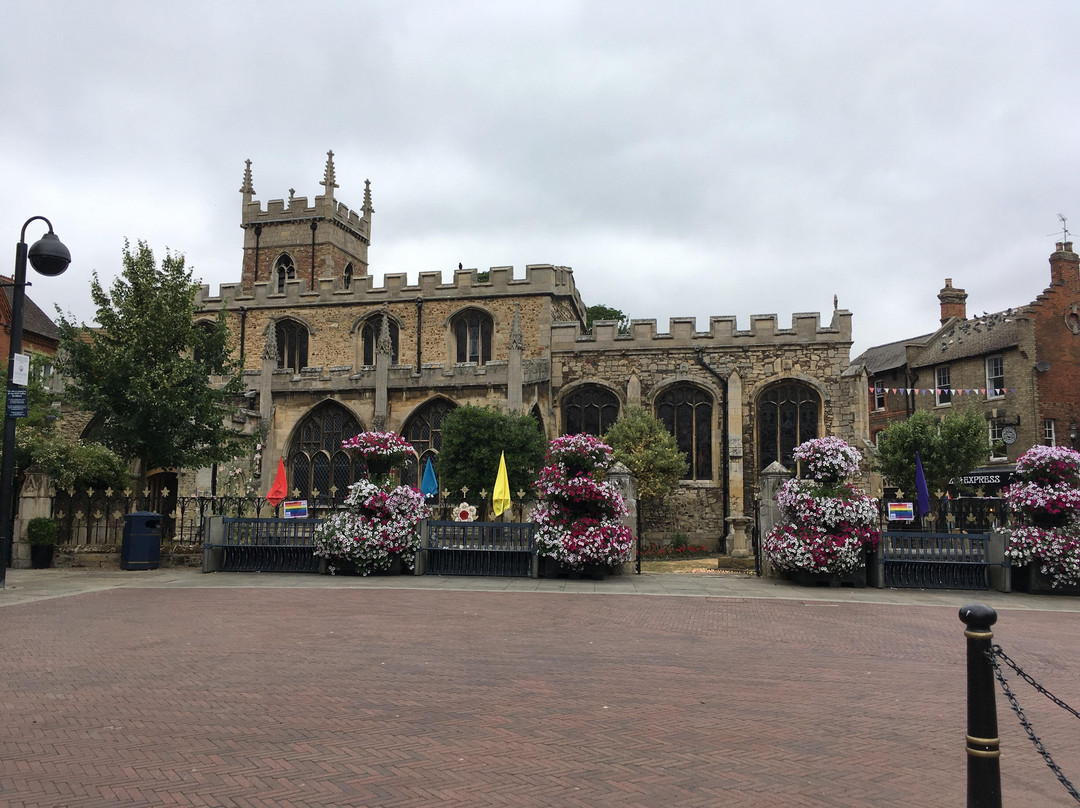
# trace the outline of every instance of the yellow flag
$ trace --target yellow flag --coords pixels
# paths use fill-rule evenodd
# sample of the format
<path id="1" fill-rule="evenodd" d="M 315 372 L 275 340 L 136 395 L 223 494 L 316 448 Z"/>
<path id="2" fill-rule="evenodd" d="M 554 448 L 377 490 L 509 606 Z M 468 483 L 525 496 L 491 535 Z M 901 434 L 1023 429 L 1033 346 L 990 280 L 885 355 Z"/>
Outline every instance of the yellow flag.
<path id="1" fill-rule="evenodd" d="M 499 516 L 510 506 L 511 502 L 504 453 L 501 453 L 498 474 L 493 493 L 493 509 L 495 516 Z"/>

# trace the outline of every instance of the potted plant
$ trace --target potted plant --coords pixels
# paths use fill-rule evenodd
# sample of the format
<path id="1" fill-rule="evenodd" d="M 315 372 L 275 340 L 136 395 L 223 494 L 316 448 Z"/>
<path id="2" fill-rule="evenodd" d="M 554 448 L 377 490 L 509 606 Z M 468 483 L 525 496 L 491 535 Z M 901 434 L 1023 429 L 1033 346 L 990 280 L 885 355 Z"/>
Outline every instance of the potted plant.
<path id="1" fill-rule="evenodd" d="M 1023 574 L 1013 576 L 1017 585 L 1025 584 L 1031 593 L 1057 592 L 1080 595 L 1080 452 L 1063 447 L 1040 446 L 1033 446 L 1018 459 L 1016 467 L 1017 480 L 1005 489 L 1004 496 L 1018 524 L 1007 530 L 1010 542 L 1006 554 L 1016 566 L 1024 570 Z"/>
<path id="2" fill-rule="evenodd" d="M 545 466 L 540 472 L 535 487 L 542 500 L 532 511 L 531 518 L 536 524 L 536 545 L 548 573 L 588 574 L 599 578 L 609 569 L 630 559 L 633 546 L 633 532 L 619 521 L 628 512 L 621 496 L 612 484 L 601 481 L 612 461 L 612 450 L 599 439 L 589 435 L 579 434 L 557 438 L 550 443 Z"/>
<path id="3" fill-rule="evenodd" d="M 35 517 L 27 523 L 27 537 L 30 545 L 31 557 L 31 564 L 33 569 L 47 569 L 51 567 L 58 534 L 58 528 L 56 523 L 53 519 L 46 517 Z"/>
<path id="4" fill-rule="evenodd" d="M 360 433 L 353 437 L 342 442 L 342 448 L 356 454 L 363 459 L 370 477 L 388 478 L 392 473 L 402 468 L 413 449 L 412 445 L 402 437 L 393 432 L 383 432 L 369 431 Z"/>
<path id="5" fill-rule="evenodd" d="M 794 456 L 805 476 L 791 479 L 782 486 L 777 495 L 777 501 L 783 520 L 771 530 L 762 543 L 763 552 L 774 568 L 786 572 L 798 583 L 838 585 L 845 582 L 865 586 L 866 551 L 877 545 L 881 535 L 876 527 L 878 518 L 877 502 L 844 479 L 857 472 L 861 454 L 840 438 L 826 437 L 805 442 L 795 449 Z"/>

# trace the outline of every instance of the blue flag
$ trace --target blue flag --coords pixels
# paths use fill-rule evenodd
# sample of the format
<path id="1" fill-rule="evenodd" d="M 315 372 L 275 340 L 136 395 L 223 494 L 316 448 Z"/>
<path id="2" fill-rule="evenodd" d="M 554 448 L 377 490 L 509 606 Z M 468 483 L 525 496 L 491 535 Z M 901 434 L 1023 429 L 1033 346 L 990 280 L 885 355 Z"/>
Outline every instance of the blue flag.
<path id="1" fill-rule="evenodd" d="M 430 456 L 427 460 L 420 488 L 420 491 L 427 499 L 438 495 L 438 485 Z"/>
<path id="2" fill-rule="evenodd" d="M 918 452 L 916 454 L 916 484 L 918 496 L 918 509 L 920 517 L 927 515 L 930 509 L 929 494 L 921 459 Z"/>

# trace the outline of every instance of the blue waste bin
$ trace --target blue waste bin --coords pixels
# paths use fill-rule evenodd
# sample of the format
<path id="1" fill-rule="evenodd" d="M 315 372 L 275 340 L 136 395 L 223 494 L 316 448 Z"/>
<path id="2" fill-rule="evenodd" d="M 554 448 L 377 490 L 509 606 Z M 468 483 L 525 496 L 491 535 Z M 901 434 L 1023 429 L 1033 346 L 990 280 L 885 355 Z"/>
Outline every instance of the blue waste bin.
<path id="1" fill-rule="evenodd" d="M 123 570 L 135 570 L 158 569 L 160 562 L 161 528 L 162 522 L 160 514 L 144 511 L 139 511 L 125 515 L 125 522 L 122 540 L 120 565 Z"/>

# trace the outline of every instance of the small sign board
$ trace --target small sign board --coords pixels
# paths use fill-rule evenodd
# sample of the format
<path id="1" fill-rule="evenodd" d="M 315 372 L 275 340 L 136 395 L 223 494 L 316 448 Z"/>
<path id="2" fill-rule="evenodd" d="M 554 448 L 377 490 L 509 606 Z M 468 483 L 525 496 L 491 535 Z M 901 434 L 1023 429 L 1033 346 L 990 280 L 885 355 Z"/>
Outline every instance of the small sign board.
<path id="1" fill-rule="evenodd" d="M 13 354 L 13 370 L 12 383 L 24 387 L 28 385 L 30 361 L 30 355 L 18 354 Z"/>
<path id="2" fill-rule="evenodd" d="M 890 502 L 888 505 L 888 521 L 914 521 L 914 512 L 913 503 L 909 502 Z"/>
<path id="3" fill-rule="evenodd" d="M 27 392 L 26 388 L 8 388 L 6 400 L 6 417 L 13 418 L 27 417 L 28 413 Z"/>
<path id="4" fill-rule="evenodd" d="M 294 501 L 286 501 L 283 505 L 284 512 L 283 513 L 284 518 L 307 518 L 308 514 L 308 504 L 306 500 L 298 500 Z"/>

